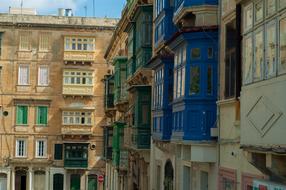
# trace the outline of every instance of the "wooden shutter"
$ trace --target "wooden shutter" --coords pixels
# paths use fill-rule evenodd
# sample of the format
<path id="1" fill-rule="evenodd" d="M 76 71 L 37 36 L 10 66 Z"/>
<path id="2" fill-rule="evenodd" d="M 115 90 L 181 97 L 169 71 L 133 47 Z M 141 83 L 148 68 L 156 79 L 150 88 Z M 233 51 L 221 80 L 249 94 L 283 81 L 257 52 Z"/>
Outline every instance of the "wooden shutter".
<path id="1" fill-rule="evenodd" d="M 57 160 L 62 160 L 63 145 L 61 144 L 55 144 L 54 149 L 54 159 Z"/>
<path id="2" fill-rule="evenodd" d="M 16 111 L 17 112 L 16 115 L 16 124 L 27 124 L 28 108 L 27 106 L 17 106 Z"/>
<path id="3" fill-rule="evenodd" d="M 42 124 L 46 125 L 47 123 L 48 108 L 45 106 L 39 106 L 37 110 L 37 124 Z"/>
<path id="4" fill-rule="evenodd" d="M 53 177 L 53 190 L 63 190 L 63 186 L 64 176 L 63 174 L 54 174 Z"/>

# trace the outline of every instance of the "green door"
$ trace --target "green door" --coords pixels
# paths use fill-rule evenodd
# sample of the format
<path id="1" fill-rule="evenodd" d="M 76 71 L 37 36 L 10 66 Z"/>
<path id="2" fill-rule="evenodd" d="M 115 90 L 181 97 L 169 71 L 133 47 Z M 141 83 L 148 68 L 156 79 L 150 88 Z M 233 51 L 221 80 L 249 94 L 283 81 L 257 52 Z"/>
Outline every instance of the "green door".
<path id="1" fill-rule="evenodd" d="M 53 190 L 63 190 L 64 175 L 62 174 L 54 174 L 53 177 Z"/>
<path id="2" fill-rule="evenodd" d="M 70 178 L 70 190 L 80 190 L 80 177 L 82 177 L 78 174 L 72 174 Z"/>
<path id="3" fill-rule="evenodd" d="M 95 175 L 92 175 L 88 176 L 88 190 L 97 190 L 97 177 Z"/>

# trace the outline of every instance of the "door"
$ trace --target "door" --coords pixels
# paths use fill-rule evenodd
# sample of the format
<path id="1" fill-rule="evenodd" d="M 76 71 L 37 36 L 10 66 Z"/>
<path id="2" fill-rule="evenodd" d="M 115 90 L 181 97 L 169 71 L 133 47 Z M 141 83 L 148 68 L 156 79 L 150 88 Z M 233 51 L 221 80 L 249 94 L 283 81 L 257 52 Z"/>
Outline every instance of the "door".
<path id="1" fill-rule="evenodd" d="M 54 174 L 53 177 L 53 190 L 63 190 L 64 184 L 63 186 L 64 180 L 64 175 L 62 174 Z"/>
<path id="2" fill-rule="evenodd" d="M 7 190 L 7 175 L 5 174 L 0 174 L 0 190 Z"/>
<path id="3" fill-rule="evenodd" d="M 201 177 L 200 181 L 201 185 L 200 183 L 201 187 L 201 190 L 208 190 L 208 173 L 204 171 L 201 171 L 201 174 L 200 179 Z"/>
<path id="4" fill-rule="evenodd" d="M 25 170 L 18 170 L 17 172 L 16 170 L 15 178 L 15 182 L 14 187 L 15 185 L 15 190 L 26 190 L 27 188 L 26 189 L 27 185 L 27 174 Z"/>
<path id="5" fill-rule="evenodd" d="M 88 190 L 97 190 L 97 179 L 96 175 L 89 175 L 88 178 Z"/>
<path id="6" fill-rule="evenodd" d="M 45 190 L 45 172 L 43 171 L 35 171 L 34 176 L 34 190 Z"/>
<path id="7" fill-rule="evenodd" d="M 72 174 L 70 178 L 70 190 L 80 190 L 80 180 L 81 176 L 78 174 Z"/>

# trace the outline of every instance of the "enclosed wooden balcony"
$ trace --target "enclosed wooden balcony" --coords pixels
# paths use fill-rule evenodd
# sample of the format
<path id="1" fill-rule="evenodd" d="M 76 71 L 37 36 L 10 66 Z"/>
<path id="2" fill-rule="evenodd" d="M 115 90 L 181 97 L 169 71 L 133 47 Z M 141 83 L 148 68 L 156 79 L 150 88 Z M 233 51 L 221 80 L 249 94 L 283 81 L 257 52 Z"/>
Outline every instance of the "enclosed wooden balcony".
<path id="1" fill-rule="evenodd" d="M 65 143 L 64 146 L 64 154 L 65 152 L 64 159 L 64 167 L 69 168 L 87 168 L 88 166 L 88 144 L 86 143 L 76 144 L 78 143 Z"/>
<path id="2" fill-rule="evenodd" d="M 74 64 L 79 63 L 83 64 L 88 63 L 93 63 L 95 60 L 95 54 L 96 56 L 95 49 L 95 39 L 92 37 L 87 37 L 77 36 L 79 37 L 71 36 L 65 36 L 64 39 L 64 48 L 65 46 L 63 59 L 65 63 L 65 64 L 72 63 Z"/>
<path id="3" fill-rule="evenodd" d="M 124 129 L 124 146 L 129 149 L 142 150 L 146 149 L 150 149 L 150 137 L 151 135 L 150 128 L 141 128 L 129 127 Z"/>

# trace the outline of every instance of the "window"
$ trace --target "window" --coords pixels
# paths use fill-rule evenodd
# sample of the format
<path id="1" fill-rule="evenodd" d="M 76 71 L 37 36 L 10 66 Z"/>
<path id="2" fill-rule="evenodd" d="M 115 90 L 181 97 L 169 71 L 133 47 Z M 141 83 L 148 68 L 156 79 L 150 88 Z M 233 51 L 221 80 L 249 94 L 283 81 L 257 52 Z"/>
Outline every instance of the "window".
<path id="1" fill-rule="evenodd" d="M 201 56 L 200 48 L 192 48 L 191 51 L 191 58 L 194 59 L 199 59 Z"/>
<path id="2" fill-rule="evenodd" d="M 62 160 L 63 154 L 63 145 L 61 144 L 55 144 L 54 147 L 54 160 Z"/>
<path id="3" fill-rule="evenodd" d="M 26 31 L 28 32 L 20 32 L 19 48 L 19 50 L 30 50 L 31 48 L 31 34 L 33 33 Z"/>
<path id="4" fill-rule="evenodd" d="M 212 59 L 213 57 L 213 48 L 208 48 L 208 59 Z"/>
<path id="5" fill-rule="evenodd" d="M 264 40 L 263 30 L 261 29 L 259 29 L 258 33 L 257 31 L 254 37 L 255 45 L 254 50 L 255 48 L 254 64 L 253 62 L 254 75 L 253 73 L 254 80 L 261 80 L 263 76 L 262 73 L 263 66 L 264 60 L 264 42 L 263 44 Z"/>
<path id="6" fill-rule="evenodd" d="M 41 34 L 40 32 L 39 45 L 39 51 L 47 51 L 51 49 L 51 33 L 43 32 Z"/>
<path id="7" fill-rule="evenodd" d="M 85 38 L 69 37 L 65 37 L 65 46 L 64 46 L 66 51 L 72 51 L 70 50 L 81 51 L 94 51 L 95 49 L 95 39 L 93 38 Z"/>
<path id="8" fill-rule="evenodd" d="M 212 95 L 213 93 L 212 92 L 212 87 L 213 89 L 212 85 L 213 87 L 212 78 L 212 66 L 210 65 L 208 65 L 207 74 L 207 95 Z"/>
<path id="9" fill-rule="evenodd" d="M 186 47 L 182 47 L 177 50 L 175 54 L 174 67 L 174 97 L 175 99 L 183 97 L 185 94 L 185 73 L 186 55 Z"/>
<path id="10" fill-rule="evenodd" d="M 252 59 L 253 53 L 252 40 L 252 36 L 247 36 L 244 42 L 244 66 L 243 70 L 244 76 L 244 83 L 246 84 L 252 82 Z"/>
<path id="11" fill-rule="evenodd" d="M 49 70 L 48 66 L 39 66 L 38 71 L 38 85 L 41 86 L 48 86 L 49 80 Z"/>
<path id="12" fill-rule="evenodd" d="M 16 124 L 19 125 L 27 125 L 28 123 L 28 106 L 24 105 L 18 105 L 16 108 Z"/>
<path id="13" fill-rule="evenodd" d="M 27 65 L 19 65 L 18 72 L 18 85 L 28 85 L 29 83 L 29 66 Z"/>
<path id="14" fill-rule="evenodd" d="M 25 157 L 27 156 L 27 152 L 26 147 L 27 149 L 26 140 L 27 139 L 17 139 L 16 142 L 16 157 Z"/>
<path id="15" fill-rule="evenodd" d="M 69 85 L 92 86 L 93 84 L 93 72 L 91 71 L 64 71 L 64 85 Z"/>
<path id="16" fill-rule="evenodd" d="M 254 6 L 255 16 L 255 22 L 258 22 L 262 20 L 263 18 L 263 14 L 264 10 L 263 12 L 264 5 L 263 7 L 264 0 L 262 1 L 257 2 Z"/>
<path id="17" fill-rule="evenodd" d="M 37 119 L 36 123 L 39 125 L 47 125 L 48 111 L 48 107 L 46 106 L 38 106 L 37 109 Z"/>
<path id="18" fill-rule="evenodd" d="M 77 159 L 79 158 L 83 159 L 87 159 L 88 157 L 88 145 L 86 144 L 65 144 L 65 158 L 68 159 Z"/>
<path id="19" fill-rule="evenodd" d="M 190 81 L 190 95 L 194 95 L 199 93 L 200 91 L 200 70 L 199 66 L 191 66 L 190 73 L 191 76 Z"/>
<path id="20" fill-rule="evenodd" d="M 244 31 L 248 31 L 251 27 L 252 29 L 253 23 L 253 6 L 254 5 L 250 4 L 244 8 Z"/>
<path id="21" fill-rule="evenodd" d="M 47 141 L 45 140 L 36 140 L 36 158 L 45 158 L 47 155 Z"/>
<path id="22" fill-rule="evenodd" d="M 282 73 L 286 72 L 286 18 L 284 18 L 280 20 L 280 59 L 279 72 Z"/>
<path id="23" fill-rule="evenodd" d="M 275 13 L 276 9 L 276 0 L 266 0 L 266 14 L 269 15 L 273 15 L 271 14 Z"/>
<path id="24" fill-rule="evenodd" d="M 164 69 L 163 67 L 161 68 L 156 71 L 155 72 L 154 88 L 154 96 L 153 100 L 154 108 L 161 108 L 163 105 L 163 97 L 164 91 L 163 93 L 164 89 L 163 91 L 164 85 L 164 77 L 163 75 Z"/>
<path id="25" fill-rule="evenodd" d="M 279 0 L 279 5 L 280 9 L 285 8 L 286 6 L 286 1 L 284 0 Z"/>
<path id="26" fill-rule="evenodd" d="M 223 190 L 234 190 L 235 188 L 235 182 L 233 180 L 223 177 L 222 180 L 222 184 Z"/>
<path id="27" fill-rule="evenodd" d="M 68 125 L 91 125 L 92 123 L 92 118 L 91 120 L 92 113 L 90 112 L 70 112 L 64 111 L 63 114 L 63 124 Z"/>
<path id="28" fill-rule="evenodd" d="M 265 52 L 266 62 L 266 78 L 268 78 L 276 75 L 276 49 L 277 45 L 276 40 L 276 23 L 271 23 L 267 25 L 266 30 L 266 48 Z"/>

